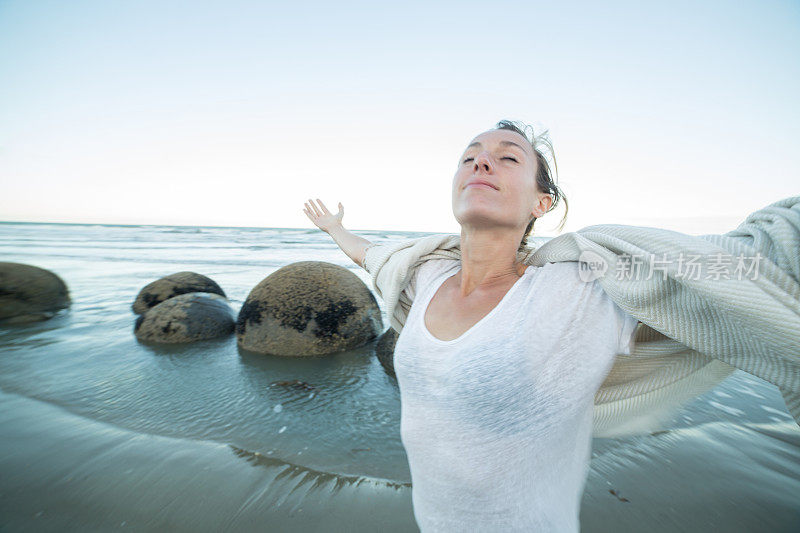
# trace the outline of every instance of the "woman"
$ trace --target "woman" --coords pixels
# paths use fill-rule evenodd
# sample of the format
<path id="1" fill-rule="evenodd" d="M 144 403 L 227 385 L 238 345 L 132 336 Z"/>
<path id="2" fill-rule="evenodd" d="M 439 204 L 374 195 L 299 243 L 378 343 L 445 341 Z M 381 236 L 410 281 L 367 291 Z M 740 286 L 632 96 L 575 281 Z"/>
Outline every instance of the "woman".
<path id="1" fill-rule="evenodd" d="M 594 281 L 582 282 L 576 262 L 549 263 L 539 268 L 522 263 L 520 255 L 536 220 L 554 208 L 563 197 L 540 146 L 551 147 L 546 139 L 528 136 L 518 124 L 502 120 L 496 127 L 473 138 L 462 155 L 452 182 L 452 209 L 461 227 L 461 260 L 439 259 L 427 261 L 416 270 L 409 289 L 414 303 L 395 346 L 394 363 L 401 394 L 401 437 L 410 463 L 414 516 L 422 531 L 578 531 L 581 498 L 588 472 L 591 451 L 593 398 L 618 353 L 629 353 L 637 320 L 620 309 Z M 342 228 L 343 205 L 335 216 L 318 200 L 319 208 L 310 199 L 304 211 L 316 226 L 329 233 L 346 254 L 362 267 L 368 242 Z"/>

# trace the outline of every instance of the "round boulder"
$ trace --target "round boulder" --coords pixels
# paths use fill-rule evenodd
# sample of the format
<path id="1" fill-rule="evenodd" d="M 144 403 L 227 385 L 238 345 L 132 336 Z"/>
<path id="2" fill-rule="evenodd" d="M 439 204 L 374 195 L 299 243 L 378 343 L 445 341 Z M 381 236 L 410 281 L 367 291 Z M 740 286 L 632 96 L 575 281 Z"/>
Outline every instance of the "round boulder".
<path id="1" fill-rule="evenodd" d="M 0 320 L 4 323 L 23 323 L 49 319 L 60 309 L 67 308 L 71 303 L 68 288 L 62 279 L 51 271 L 32 265 L 8 262 L 0 262 Z"/>
<path id="2" fill-rule="evenodd" d="M 140 340 L 163 343 L 184 343 L 214 338 L 232 333 L 234 329 L 234 315 L 225 298 L 214 293 L 196 292 L 175 296 L 158 304 L 137 318 L 134 329 L 135 336 Z"/>
<path id="3" fill-rule="evenodd" d="M 236 324 L 237 342 L 242 349 L 264 354 L 299 356 L 323 355 L 355 348 L 375 338 L 382 328 L 381 312 L 374 295 L 358 276 L 346 268 L 326 262 L 314 261 L 301 261 L 282 267 L 268 276 L 252 289 L 241 309 Z"/>
<path id="4" fill-rule="evenodd" d="M 183 294 L 198 292 L 211 293 L 226 297 L 223 291 L 216 282 L 205 276 L 194 272 L 184 271 L 166 276 L 148 284 L 138 294 L 132 306 L 134 313 L 141 314 L 168 299 Z"/>
<path id="5" fill-rule="evenodd" d="M 379 361 L 387 373 L 392 376 L 395 376 L 395 372 L 393 364 L 394 356 L 394 350 L 398 335 L 394 328 L 390 327 L 381 335 L 376 344 L 376 354 Z"/>

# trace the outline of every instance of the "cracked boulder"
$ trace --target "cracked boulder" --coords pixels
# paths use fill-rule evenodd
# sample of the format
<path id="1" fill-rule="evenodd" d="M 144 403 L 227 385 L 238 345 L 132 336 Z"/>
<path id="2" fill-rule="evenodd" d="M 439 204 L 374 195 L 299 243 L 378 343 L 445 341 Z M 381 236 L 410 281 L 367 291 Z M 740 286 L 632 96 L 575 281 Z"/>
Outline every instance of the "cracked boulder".
<path id="1" fill-rule="evenodd" d="M 206 276 L 191 271 L 183 271 L 169 275 L 150 283 L 141 289 L 132 306 L 133 310 L 136 314 L 141 314 L 164 301 L 175 296 L 195 292 L 202 292 L 216 294 L 227 297 L 218 284 Z"/>
<path id="2" fill-rule="evenodd" d="M 11 262 L 0 262 L 0 322 L 7 324 L 18 324 L 49 319 L 60 309 L 69 308 L 71 301 L 67 286 L 59 276 L 48 270 L 31 265 Z"/>
<path id="3" fill-rule="evenodd" d="M 358 276 L 346 268 L 326 262 L 314 261 L 301 261 L 282 267 L 268 276 L 252 289 L 241 309 L 236 324 L 238 346 L 249 351 L 265 354 L 292 356 L 324 355 L 360 347 L 378 335 L 383 327 L 381 313 L 378 303 L 370 290 Z"/>
<path id="4" fill-rule="evenodd" d="M 213 293 L 195 292 L 175 296 L 156 305 L 137 318 L 134 329 L 135 336 L 142 341 L 162 343 L 185 343 L 214 338 L 230 334 L 235 330 L 234 314 L 225 298 Z"/>

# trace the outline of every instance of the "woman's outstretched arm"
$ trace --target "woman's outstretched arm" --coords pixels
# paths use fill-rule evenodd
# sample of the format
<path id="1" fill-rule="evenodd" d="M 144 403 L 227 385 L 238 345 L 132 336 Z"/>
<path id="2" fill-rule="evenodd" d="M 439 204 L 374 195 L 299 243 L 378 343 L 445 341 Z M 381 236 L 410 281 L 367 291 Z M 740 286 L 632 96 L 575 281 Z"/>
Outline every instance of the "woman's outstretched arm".
<path id="1" fill-rule="evenodd" d="M 305 204 L 305 208 L 303 210 L 312 222 L 319 228 L 329 234 L 346 255 L 352 259 L 355 263 L 364 268 L 365 250 L 372 243 L 368 240 L 358 236 L 345 229 L 342 224 L 344 212 L 344 208 L 340 201 L 338 205 L 339 210 L 335 215 L 330 213 L 321 200 L 318 198 L 319 207 L 318 208 L 310 198 Z"/>

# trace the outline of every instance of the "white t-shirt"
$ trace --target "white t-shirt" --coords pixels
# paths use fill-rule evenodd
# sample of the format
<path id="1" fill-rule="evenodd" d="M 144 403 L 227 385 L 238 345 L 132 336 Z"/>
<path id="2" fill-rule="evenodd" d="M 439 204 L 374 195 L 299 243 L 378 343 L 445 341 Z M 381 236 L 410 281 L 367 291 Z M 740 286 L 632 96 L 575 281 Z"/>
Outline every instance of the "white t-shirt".
<path id="1" fill-rule="evenodd" d="M 444 281 L 460 270 L 460 259 L 431 259 L 418 267 L 408 291 L 414 291 L 413 304 L 394 349 L 394 364 L 401 397 L 401 438 L 407 454 L 411 474 L 413 511 L 421 532 L 495 532 L 500 531 L 579 532 L 579 511 L 591 455 L 594 395 L 609 371 L 616 353 L 629 354 L 637 320 L 617 306 L 596 281 L 584 282 L 579 278 L 577 262 L 549 263 L 541 267 L 529 266 L 493 310 L 458 338 L 446 342 L 433 336 L 424 324 L 423 317 L 431 298 Z"/>

